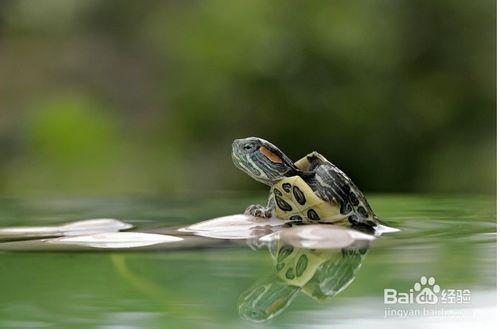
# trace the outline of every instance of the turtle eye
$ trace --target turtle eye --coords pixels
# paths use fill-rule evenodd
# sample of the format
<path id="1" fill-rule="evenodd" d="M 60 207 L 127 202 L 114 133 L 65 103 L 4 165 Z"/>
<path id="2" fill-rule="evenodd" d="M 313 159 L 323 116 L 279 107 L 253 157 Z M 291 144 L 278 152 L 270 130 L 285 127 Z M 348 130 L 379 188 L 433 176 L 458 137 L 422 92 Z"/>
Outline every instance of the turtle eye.
<path id="1" fill-rule="evenodd" d="M 246 150 L 249 150 L 253 148 L 253 145 L 249 143 L 246 144 L 242 147 Z"/>

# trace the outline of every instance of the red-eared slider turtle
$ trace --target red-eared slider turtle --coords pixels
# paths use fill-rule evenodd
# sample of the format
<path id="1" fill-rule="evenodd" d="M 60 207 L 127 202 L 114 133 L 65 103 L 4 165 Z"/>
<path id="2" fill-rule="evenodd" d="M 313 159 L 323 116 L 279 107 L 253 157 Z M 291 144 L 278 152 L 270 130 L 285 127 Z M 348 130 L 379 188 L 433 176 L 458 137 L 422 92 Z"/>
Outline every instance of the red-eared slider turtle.
<path id="1" fill-rule="evenodd" d="M 277 147 L 265 140 L 254 137 L 234 140 L 232 147 L 232 158 L 235 165 L 256 180 L 271 187 L 268 206 L 250 205 L 244 213 L 259 217 L 269 218 L 273 215 L 281 219 L 304 223 L 344 223 L 348 222 L 355 226 L 376 227 L 380 222 L 376 216 L 362 193 L 346 174 L 317 152 L 313 152 L 294 163 Z"/>

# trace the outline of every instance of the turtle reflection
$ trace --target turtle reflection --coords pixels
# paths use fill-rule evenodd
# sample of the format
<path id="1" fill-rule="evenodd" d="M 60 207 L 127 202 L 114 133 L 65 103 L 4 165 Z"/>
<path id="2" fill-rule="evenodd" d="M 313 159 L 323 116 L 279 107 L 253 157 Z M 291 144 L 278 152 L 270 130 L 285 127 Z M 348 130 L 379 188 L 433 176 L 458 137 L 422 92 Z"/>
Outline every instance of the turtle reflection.
<path id="1" fill-rule="evenodd" d="M 369 246 L 368 241 L 357 241 L 347 247 L 336 249 L 314 249 L 300 248 L 278 241 L 274 241 L 268 247 L 273 260 L 275 273 L 265 279 L 259 281 L 250 288 L 241 294 L 238 304 L 239 313 L 242 318 L 254 321 L 263 321 L 271 319 L 287 308 L 296 296 L 301 292 L 318 301 L 324 301 L 332 298 L 348 286 L 354 279 L 357 271 L 361 264 Z"/>

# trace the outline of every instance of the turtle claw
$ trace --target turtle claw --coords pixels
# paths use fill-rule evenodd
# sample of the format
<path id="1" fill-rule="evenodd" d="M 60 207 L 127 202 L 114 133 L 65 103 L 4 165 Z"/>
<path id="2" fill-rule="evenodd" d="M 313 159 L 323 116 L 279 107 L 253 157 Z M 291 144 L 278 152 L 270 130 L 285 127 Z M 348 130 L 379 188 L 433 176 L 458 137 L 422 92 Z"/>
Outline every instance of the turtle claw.
<path id="1" fill-rule="evenodd" d="M 264 218 L 268 218 L 272 217 L 272 212 L 271 208 L 269 208 L 259 205 L 250 205 L 245 211 L 245 215 L 250 215 L 256 217 Z"/>

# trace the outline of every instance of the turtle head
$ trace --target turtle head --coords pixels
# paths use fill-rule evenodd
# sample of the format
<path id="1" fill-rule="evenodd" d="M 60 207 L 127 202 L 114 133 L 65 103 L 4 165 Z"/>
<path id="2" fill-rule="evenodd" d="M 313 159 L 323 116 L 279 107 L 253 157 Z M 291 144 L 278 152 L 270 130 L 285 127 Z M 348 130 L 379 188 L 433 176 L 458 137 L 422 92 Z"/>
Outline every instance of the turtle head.
<path id="1" fill-rule="evenodd" d="M 294 176 L 299 170 L 289 158 L 280 150 L 274 145 L 263 139 L 255 137 L 248 137 L 250 138 L 236 139 L 232 145 L 232 158 L 235 166 L 242 170 L 256 180 L 265 184 L 271 185 L 285 177 Z"/>

